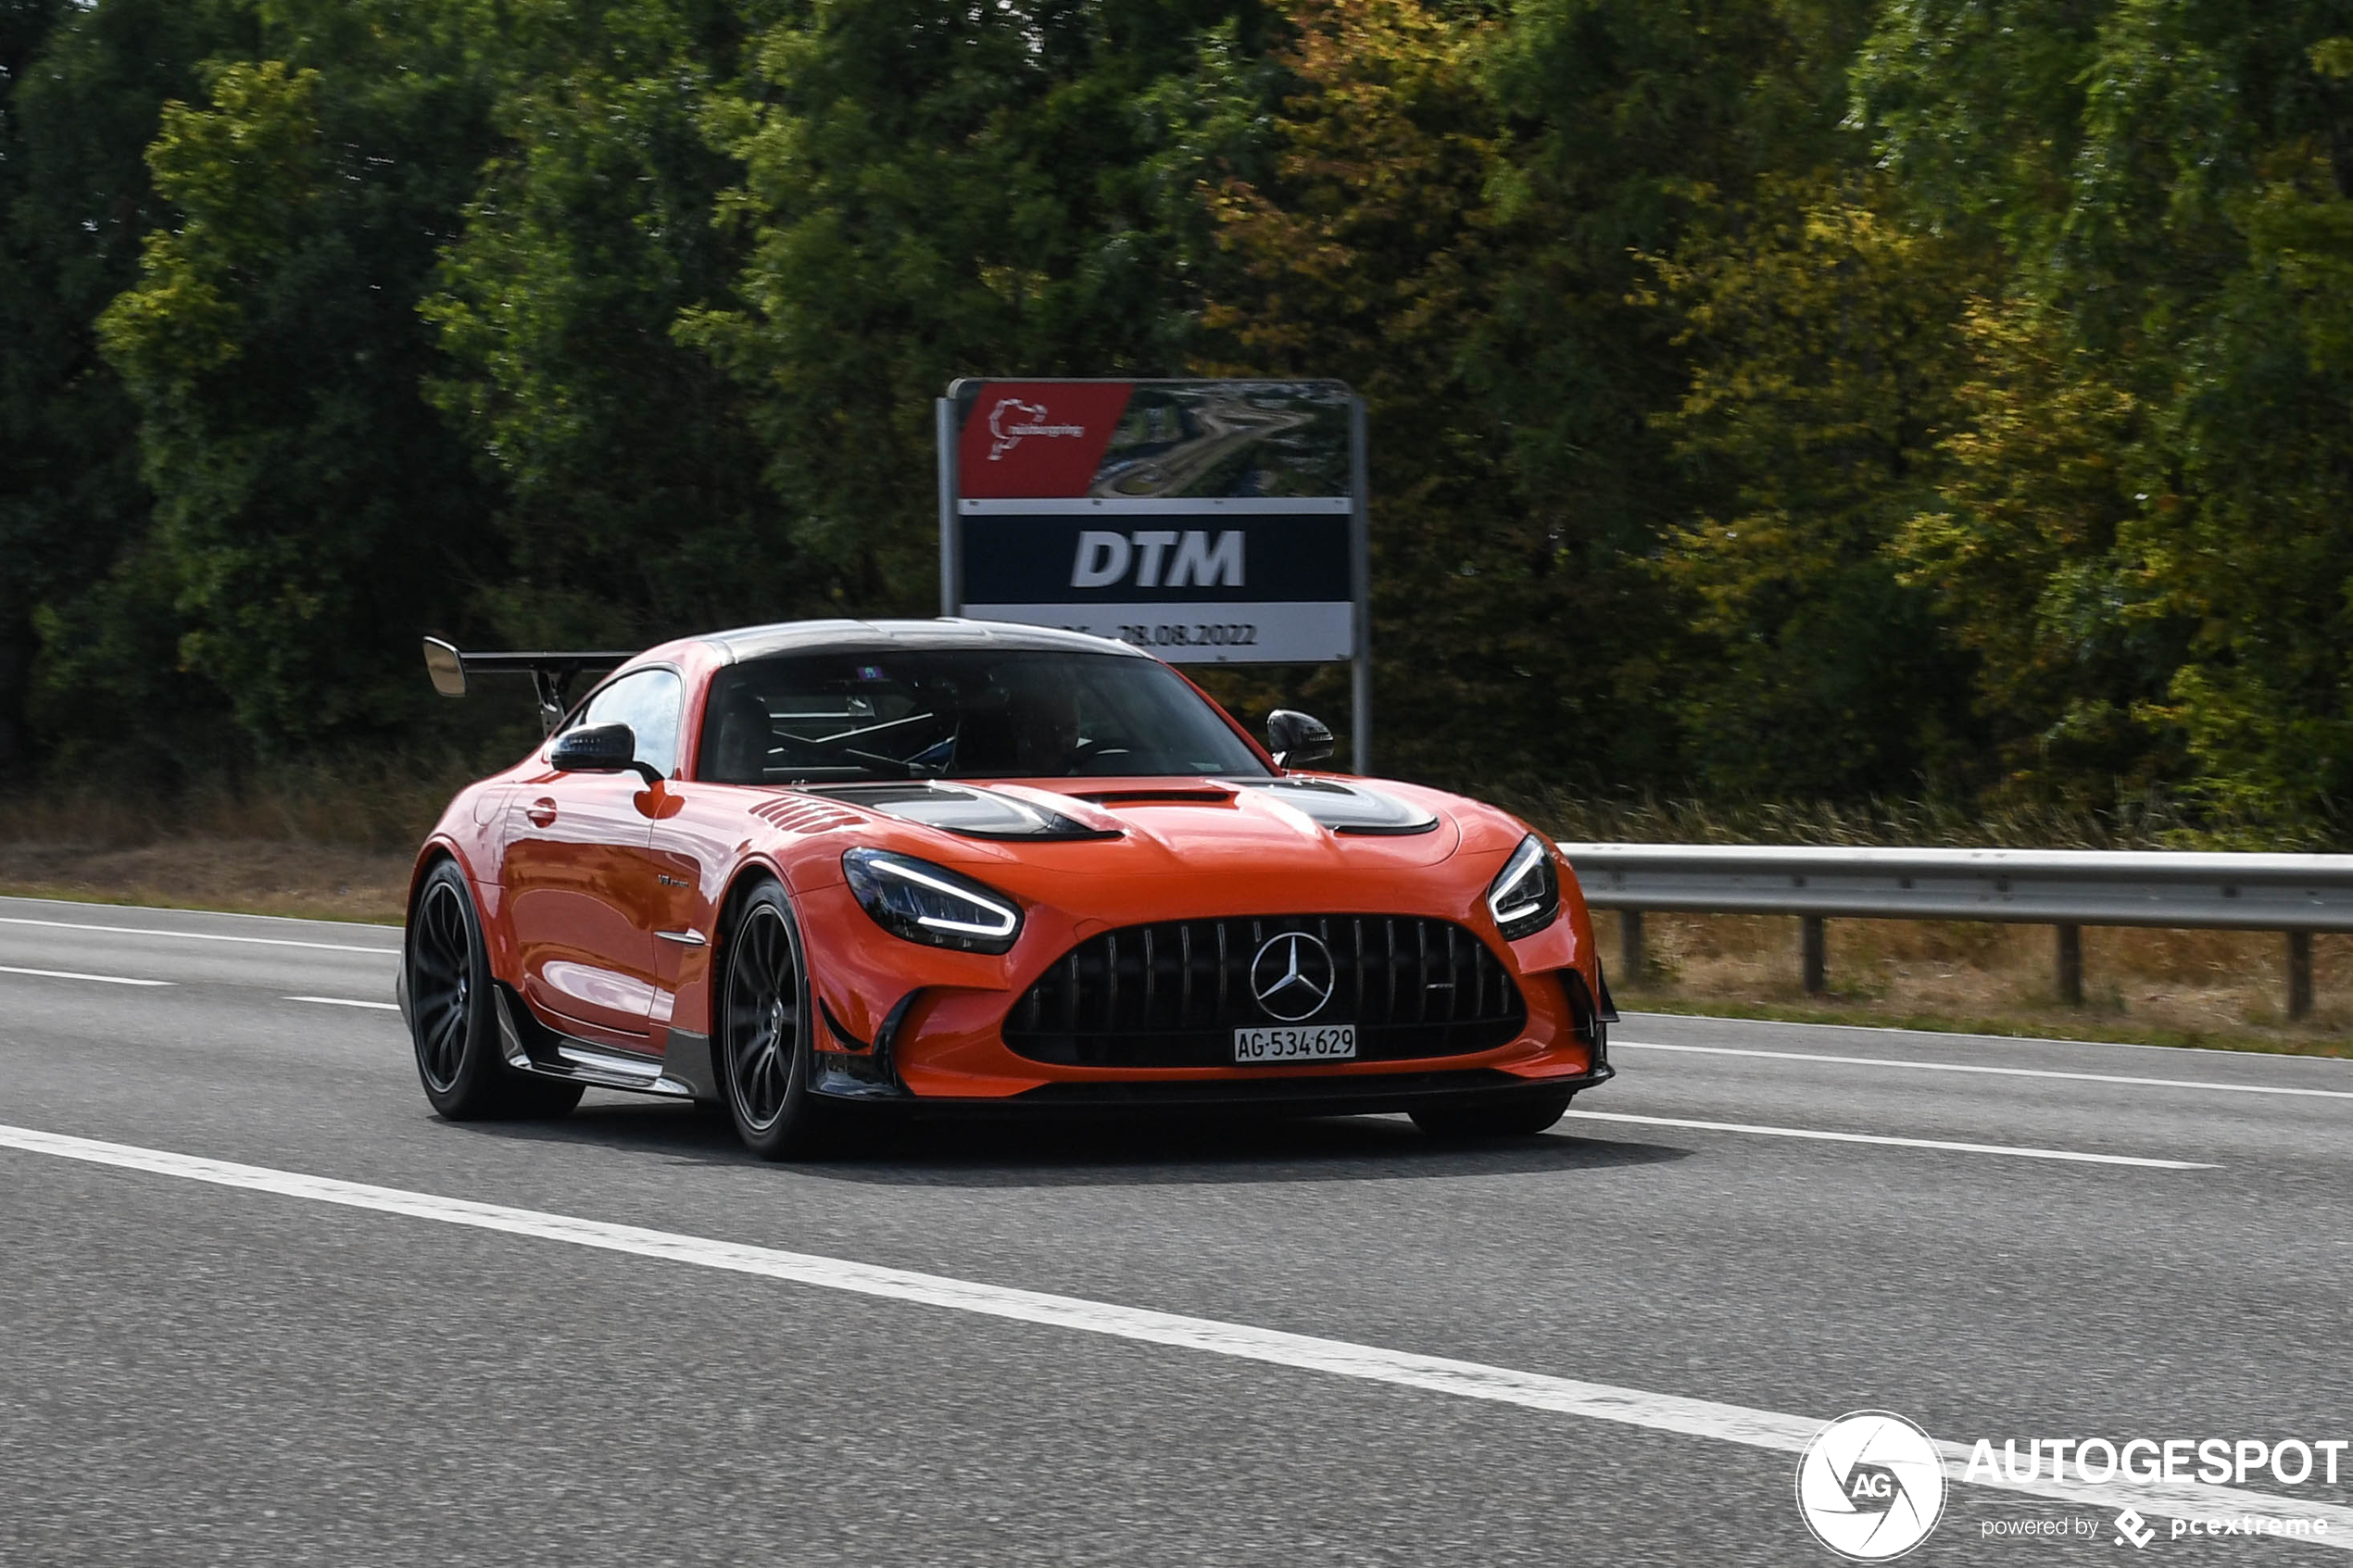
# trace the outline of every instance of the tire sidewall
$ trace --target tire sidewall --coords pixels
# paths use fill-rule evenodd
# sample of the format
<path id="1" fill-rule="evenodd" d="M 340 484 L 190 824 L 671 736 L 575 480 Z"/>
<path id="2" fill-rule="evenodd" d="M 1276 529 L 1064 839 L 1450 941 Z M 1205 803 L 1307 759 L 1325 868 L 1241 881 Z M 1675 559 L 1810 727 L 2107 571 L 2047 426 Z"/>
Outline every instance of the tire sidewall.
<path id="1" fill-rule="evenodd" d="M 744 1145 L 758 1156 L 773 1160 L 820 1154 L 820 1125 L 828 1108 L 818 1103 L 809 1090 L 815 1029 L 813 992 L 801 932 L 788 896 L 775 881 L 764 879 L 739 895 L 728 922 L 719 958 L 715 1028 L 721 1096 L 729 1120 Z M 756 1126 L 748 1119 L 736 1078 L 737 1069 L 727 1014 L 739 937 L 757 909 L 771 908 L 783 922 L 796 970 L 798 1027 L 787 1067 L 787 1082 L 778 1114 L 765 1127 Z"/>
<path id="2" fill-rule="evenodd" d="M 454 863 L 445 859 L 423 880 L 412 908 L 402 950 L 407 987 L 411 999 L 409 1034 L 422 1087 L 436 1111 L 450 1119 L 466 1119 L 490 1112 L 505 1085 L 506 1067 L 498 1059 L 492 982 L 480 914 L 465 877 Z M 418 913 L 441 884 L 451 887 L 462 910 L 469 950 L 470 980 L 459 1065 L 447 1087 L 437 1087 L 426 1071 L 417 994 L 414 949 L 419 931 Z"/>

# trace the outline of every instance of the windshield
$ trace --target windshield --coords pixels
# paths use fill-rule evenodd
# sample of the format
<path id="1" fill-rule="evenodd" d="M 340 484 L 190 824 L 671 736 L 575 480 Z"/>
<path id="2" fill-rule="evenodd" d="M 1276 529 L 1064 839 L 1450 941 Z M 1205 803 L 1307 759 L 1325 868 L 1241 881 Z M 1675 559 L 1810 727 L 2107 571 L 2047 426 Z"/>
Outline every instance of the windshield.
<path id="1" fill-rule="evenodd" d="M 1118 655 L 1038 651 L 940 650 L 779 656 L 740 663 L 716 674 L 706 711 L 698 771 L 702 780 L 742 784 L 805 784 L 920 778 L 1016 778 L 1224 774 L 1267 777 L 1265 765 L 1194 689 L 1157 660 Z"/>

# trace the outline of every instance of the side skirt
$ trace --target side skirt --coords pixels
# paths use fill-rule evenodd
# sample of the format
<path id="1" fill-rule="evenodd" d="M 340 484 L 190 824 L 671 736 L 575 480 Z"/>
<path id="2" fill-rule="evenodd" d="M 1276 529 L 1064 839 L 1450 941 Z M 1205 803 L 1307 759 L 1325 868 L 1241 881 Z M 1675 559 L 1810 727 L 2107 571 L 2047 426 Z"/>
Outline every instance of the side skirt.
<path id="1" fill-rule="evenodd" d="M 497 982 L 495 993 L 502 1054 L 510 1068 L 538 1076 L 672 1098 L 716 1099 L 708 1036 L 674 1030 L 669 1035 L 670 1052 L 666 1058 L 646 1057 L 582 1040 L 552 1029 L 540 1021 L 504 982 Z"/>

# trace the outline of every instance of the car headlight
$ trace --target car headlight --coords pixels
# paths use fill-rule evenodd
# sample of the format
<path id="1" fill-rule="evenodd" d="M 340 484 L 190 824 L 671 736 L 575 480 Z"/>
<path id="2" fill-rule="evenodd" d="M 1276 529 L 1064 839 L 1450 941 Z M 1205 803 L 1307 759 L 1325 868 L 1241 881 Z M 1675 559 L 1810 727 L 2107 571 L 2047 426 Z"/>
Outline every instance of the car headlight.
<path id="1" fill-rule="evenodd" d="M 945 868 L 913 858 L 869 848 L 856 848 L 844 853 L 843 865 L 849 889 L 870 917 L 890 933 L 908 940 L 963 950 L 996 954 L 1008 951 L 1018 936 L 1023 915 L 1009 897 Z"/>
<path id="2" fill-rule="evenodd" d="M 1557 917 L 1560 908 L 1559 882 L 1548 848 L 1541 837 L 1531 833 L 1522 840 L 1487 891 L 1487 903 L 1505 940 L 1516 940 L 1545 928 Z"/>

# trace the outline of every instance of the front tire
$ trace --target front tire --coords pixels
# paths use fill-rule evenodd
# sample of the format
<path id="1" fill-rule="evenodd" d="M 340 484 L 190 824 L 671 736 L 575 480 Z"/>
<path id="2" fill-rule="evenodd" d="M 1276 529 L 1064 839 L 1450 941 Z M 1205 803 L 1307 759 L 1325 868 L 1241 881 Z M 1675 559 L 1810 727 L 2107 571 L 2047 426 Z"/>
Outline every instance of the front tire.
<path id="1" fill-rule="evenodd" d="M 1412 1120 L 1428 1136 L 1446 1140 L 1496 1139 L 1536 1135 L 1554 1126 L 1566 1113 L 1574 1093 L 1559 1093 L 1496 1103 L 1438 1107 L 1412 1111 Z"/>
<path id="2" fill-rule="evenodd" d="M 476 908 L 463 874 L 454 863 L 444 859 L 426 876 L 411 910 L 403 946 L 409 1025 L 421 1080 L 429 1102 L 441 1116 L 453 1121 L 566 1114 L 581 1098 L 581 1085 L 532 1078 L 507 1066 L 499 1048 L 492 975 Z"/>
<path id="3" fill-rule="evenodd" d="M 845 1152 L 849 1143 L 842 1108 L 827 1102 L 808 1088 L 813 1064 L 814 1011 L 803 950 L 789 901 L 780 885 L 764 881 L 740 897 L 724 944 L 715 1046 L 723 1098 L 739 1137 L 749 1150 L 766 1160 L 819 1159 Z"/>

